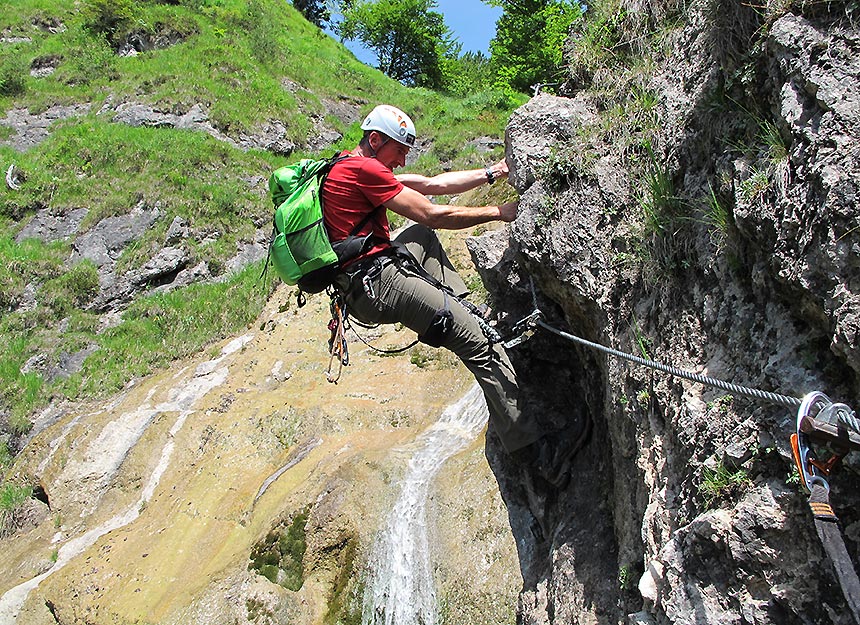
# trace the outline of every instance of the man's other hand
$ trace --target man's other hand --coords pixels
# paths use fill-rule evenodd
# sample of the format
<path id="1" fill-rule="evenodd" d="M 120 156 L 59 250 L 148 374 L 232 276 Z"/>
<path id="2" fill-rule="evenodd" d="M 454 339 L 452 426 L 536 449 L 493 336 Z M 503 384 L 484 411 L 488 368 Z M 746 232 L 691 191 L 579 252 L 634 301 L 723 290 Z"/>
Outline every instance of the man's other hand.
<path id="1" fill-rule="evenodd" d="M 500 212 L 499 220 L 506 222 L 511 222 L 517 217 L 519 201 L 515 201 L 513 202 L 509 202 L 500 206 L 499 208 Z"/>

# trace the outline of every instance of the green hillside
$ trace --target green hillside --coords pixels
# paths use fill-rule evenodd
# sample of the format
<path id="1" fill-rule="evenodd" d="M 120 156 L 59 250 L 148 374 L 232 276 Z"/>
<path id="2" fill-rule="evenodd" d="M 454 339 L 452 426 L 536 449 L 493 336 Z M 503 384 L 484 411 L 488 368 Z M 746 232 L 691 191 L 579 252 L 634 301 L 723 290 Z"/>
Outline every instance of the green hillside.
<path id="1" fill-rule="evenodd" d="M 80 399 L 108 394 L 175 358 L 190 354 L 256 320 L 272 285 L 260 282 L 260 262 L 230 275 L 225 262 L 270 221 L 265 181 L 272 168 L 314 152 L 354 146 L 360 134 L 356 120 L 377 102 L 390 102 L 408 111 L 417 122 L 421 147 L 414 171 L 483 164 L 501 155 L 501 147 L 487 155 L 468 142 L 484 135 L 500 139 L 514 103 L 505 95 L 482 91 L 462 101 L 422 89 L 409 89 L 356 60 L 351 52 L 304 19 L 290 4 L 279 0 L 186 0 L 172 1 L 83 0 L 73 3 L 20 0 L 0 5 L 0 160 L 4 173 L 12 169 L 14 185 L 4 185 L 0 213 L 0 429 L 17 436 L 29 430 L 33 413 L 54 399 Z M 92 305 L 99 292 L 99 274 L 91 261 L 69 262 L 72 241 L 18 240 L 18 233 L 38 210 L 62 217 L 81 207 L 88 210 L 80 231 L 85 232 L 107 217 L 125 214 L 137 207 L 157 210 L 157 220 L 122 252 L 117 270 L 138 269 L 163 247 L 167 229 L 177 216 L 185 219 L 192 234 L 182 242 L 193 263 L 204 263 L 218 282 L 137 298 L 118 320 L 108 323 Z M 116 112 L 129 104 L 174 117 L 201 110 L 212 132 L 116 122 Z M 9 120 L 15 110 L 36 117 L 73 105 L 76 112 L 49 125 L 47 138 L 31 146 L 16 145 L 17 132 Z M 79 372 L 49 379 L 26 364 L 37 357 L 52 362 L 74 353 L 88 353 Z M 246 136 L 264 137 L 274 121 L 283 127 L 287 150 L 239 147 Z M 322 126 L 335 141 L 323 145 L 310 139 Z M 337 114 L 339 107 L 352 111 L 351 117 Z"/>

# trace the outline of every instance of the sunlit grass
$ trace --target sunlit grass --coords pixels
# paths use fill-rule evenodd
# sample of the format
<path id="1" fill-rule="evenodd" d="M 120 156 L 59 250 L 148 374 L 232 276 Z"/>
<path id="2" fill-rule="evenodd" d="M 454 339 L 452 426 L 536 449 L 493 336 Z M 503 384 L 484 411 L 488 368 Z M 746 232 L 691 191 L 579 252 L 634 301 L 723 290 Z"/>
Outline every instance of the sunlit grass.
<path id="1" fill-rule="evenodd" d="M 7 483 L 0 486 L 0 538 L 7 535 L 15 529 L 12 527 L 15 511 L 30 498 L 33 492 L 32 487 L 10 483 Z"/>
<path id="2" fill-rule="evenodd" d="M 269 0 L 117 1 L 64 3 L 24 0 L 0 4 L 0 31 L 21 41 L 0 45 L 0 110 L 25 109 L 35 116 L 56 105 L 90 105 L 50 126 L 48 139 L 24 152 L 0 145 L 0 162 L 13 163 L 24 173 L 20 190 L 3 195 L 0 205 L 0 408 L 8 414 L 13 432 L 26 432 L 31 414 L 59 396 L 75 399 L 102 396 L 248 326 L 259 314 L 270 290 L 259 282 L 259 263 L 230 278 L 222 274 L 228 260 L 271 221 L 271 205 L 264 182 L 274 168 L 312 154 L 306 146 L 322 121 L 343 137 L 324 152 L 353 147 L 361 136 L 358 121 L 341 120 L 332 105 L 353 107 L 353 120 L 379 102 L 390 102 L 409 112 L 418 125 L 419 141 L 430 143 L 411 170 L 437 174 L 442 166 L 483 166 L 501 157 L 501 147 L 489 155 L 467 147 L 471 138 L 502 135 L 510 112 L 522 102 L 492 90 L 457 99 L 421 89 L 409 89 L 356 60 L 345 47 L 306 21 L 291 5 Z M 181 244 L 190 264 L 204 264 L 223 281 L 135 299 L 117 326 L 105 329 L 92 305 L 97 294 L 97 269 L 90 261 L 72 261 L 71 240 L 48 244 L 15 238 L 32 214 L 45 209 L 58 218 L 83 207 L 87 212 L 80 232 L 95 228 L 103 219 L 145 209 L 156 216 L 154 223 L 125 247 L 114 268 L 117 275 L 140 267 L 164 246 L 167 229 L 176 216 L 187 222 L 189 235 Z M 182 115 L 197 106 L 220 139 L 198 130 L 130 126 L 114 120 L 122 103 L 140 104 L 158 112 Z M 261 130 L 275 119 L 298 149 L 288 156 L 236 147 L 236 139 Z M 119 57 L 117 44 L 130 36 L 161 42 L 153 49 Z M 60 354 L 84 353 L 89 353 L 79 372 L 56 372 Z M 35 59 L 54 59 L 55 73 L 37 79 L 28 72 Z M 94 7 L 120 18 L 116 27 L 105 30 Z M 3 141 L 13 139 L 13 130 L 2 128 Z"/>

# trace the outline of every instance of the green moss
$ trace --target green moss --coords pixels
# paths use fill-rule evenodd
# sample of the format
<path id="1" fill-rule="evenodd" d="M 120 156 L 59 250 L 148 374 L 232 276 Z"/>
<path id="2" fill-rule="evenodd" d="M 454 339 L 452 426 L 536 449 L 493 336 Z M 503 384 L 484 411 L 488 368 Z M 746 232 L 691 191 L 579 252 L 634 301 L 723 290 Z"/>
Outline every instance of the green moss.
<path id="1" fill-rule="evenodd" d="M 309 507 L 298 513 L 288 521 L 273 528 L 262 541 L 258 542 L 252 549 L 249 570 L 254 570 L 272 582 L 294 591 L 300 590 L 304 582 L 302 561 L 306 548 L 305 530 L 309 512 Z"/>
<path id="2" fill-rule="evenodd" d="M 355 573 L 357 549 L 357 538 L 350 538 L 339 555 L 337 574 L 328 601 L 328 609 L 323 619 L 324 625 L 362 625 L 362 606 L 363 584 L 357 581 Z"/>

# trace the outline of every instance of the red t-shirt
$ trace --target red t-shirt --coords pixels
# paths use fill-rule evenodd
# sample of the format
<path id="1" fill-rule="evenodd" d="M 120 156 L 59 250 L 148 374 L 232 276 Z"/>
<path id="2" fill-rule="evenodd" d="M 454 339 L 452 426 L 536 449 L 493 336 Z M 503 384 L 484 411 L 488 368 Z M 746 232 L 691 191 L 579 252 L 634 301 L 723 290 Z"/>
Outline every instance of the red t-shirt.
<path id="1" fill-rule="evenodd" d="M 392 172 L 375 158 L 354 156 L 337 163 L 332 169 L 323 186 L 322 195 L 325 222 L 331 241 L 346 239 L 367 214 L 395 197 L 404 188 Z M 371 233 L 387 242 L 390 238 L 390 230 L 386 210 L 382 207 L 356 235 L 363 235 Z M 389 247 L 388 243 L 379 243 L 360 258 L 375 254 Z"/>

